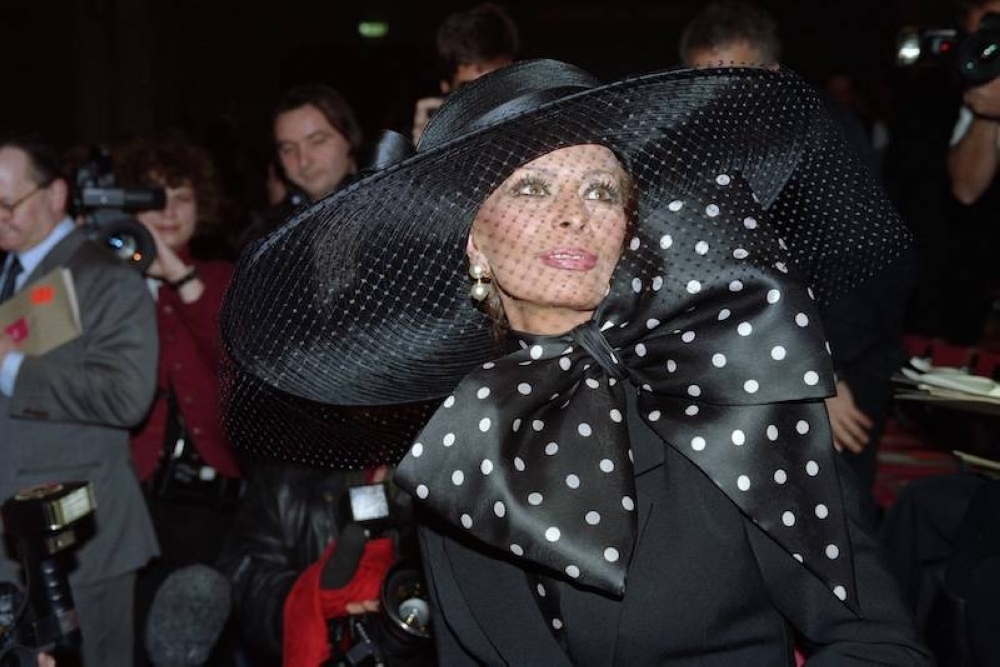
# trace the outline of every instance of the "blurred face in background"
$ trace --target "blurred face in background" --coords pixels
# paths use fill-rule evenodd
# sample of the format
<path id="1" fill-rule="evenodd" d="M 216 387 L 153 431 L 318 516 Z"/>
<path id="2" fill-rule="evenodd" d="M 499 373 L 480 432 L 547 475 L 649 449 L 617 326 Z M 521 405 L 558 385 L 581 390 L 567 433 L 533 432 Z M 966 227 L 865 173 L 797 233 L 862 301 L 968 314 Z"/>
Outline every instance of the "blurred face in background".
<path id="1" fill-rule="evenodd" d="M 777 67 L 776 63 L 763 62 L 763 58 L 759 50 L 746 40 L 740 40 L 712 49 L 697 49 L 687 54 L 685 61 L 686 65 L 693 68 L 704 68 L 723 67 L 731 65 L 740 66 L 762 66 L 773 69 Z"/>
<path id="2" fill-rule="evenodd" d="M 140 222 L 155 232 L 166 246 L 176 252 L 187 245 L 195 232 L 198 221 L 198 208 L 197 195 L 189 180 L 177 187 L 164 187 L 166 195 L 166 204 L 165 209 L 141 212 L 136 215 Z M 154 175 L 152 181 L 160 181 Z"/>
<path id="3" fill-rule="evenodd" d="M 486 74 L 512 63 L 512 59 L 508 57 L 503 57 L 487 61 L 474 62 L 468 63 L 461 63 L 455 68 L 450 81 L 441 81 L 441 92 L 444 94 L 455 91 L 464 85 Z"/>
<path id="4" fill-rule="evenodd" d="M 278 114 L 275 121 L 274 132 L 278 157 L 288 179 L 304 191 L 311 201 L 315 201 L 333 192 L 348 175 L 355 173 L 356 167 L 347 138 L 331 124 L 318 108 L 310 104 Z"/>

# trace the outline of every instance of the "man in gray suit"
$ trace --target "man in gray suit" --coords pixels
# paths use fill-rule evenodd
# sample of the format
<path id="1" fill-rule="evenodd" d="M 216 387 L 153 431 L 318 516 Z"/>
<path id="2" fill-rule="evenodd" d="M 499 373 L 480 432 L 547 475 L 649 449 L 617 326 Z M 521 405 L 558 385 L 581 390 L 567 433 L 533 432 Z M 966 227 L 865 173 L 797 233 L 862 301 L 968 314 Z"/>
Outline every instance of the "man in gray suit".
<path id="1" fill-rule="evenodd" d="M 97 502 L 95 534 L 77 552 L 78 566 L 69 574 L 83 638 L 83 663 L 86 667 L 132 665 L 132 610 L 135 572 L 157 554 L 156 538 L 129 458 L 128 429 L 143 419 L 154 393 L 157 352 L 154 305 L 140 275 L 89 240 L 67 214 L 68 187 L 53 150 L 34 138 L 0 140 L 0 249 L 6 253 L 0 272 L 0 301 L 57 267 L 67 267 L 72 273 L 80 309 L 83 335 L 40 357 L 24 356 L 11 337 L 0 331 L 0 501 L 23 488 L 47 481 L 88 480 L 93 486 Z M 0 548 L 0 580 L 18 580 L 22 572 L 14 555 Z"/>

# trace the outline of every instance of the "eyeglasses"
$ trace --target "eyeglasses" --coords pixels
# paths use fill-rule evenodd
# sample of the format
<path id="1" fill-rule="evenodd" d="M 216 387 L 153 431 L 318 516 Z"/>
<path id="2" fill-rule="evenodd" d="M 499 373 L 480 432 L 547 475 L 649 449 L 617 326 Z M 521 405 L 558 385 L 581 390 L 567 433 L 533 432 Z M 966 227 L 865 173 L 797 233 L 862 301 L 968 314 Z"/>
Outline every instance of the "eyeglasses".
<path id="1" fill-rule="evenodd" d="M 7 203 L 0 201 L 0 210 L 10 216 L 14 215 L 19 207 L 29 199 L 47 186 L 39 185 L 21 197 L 11 203 Z"/>

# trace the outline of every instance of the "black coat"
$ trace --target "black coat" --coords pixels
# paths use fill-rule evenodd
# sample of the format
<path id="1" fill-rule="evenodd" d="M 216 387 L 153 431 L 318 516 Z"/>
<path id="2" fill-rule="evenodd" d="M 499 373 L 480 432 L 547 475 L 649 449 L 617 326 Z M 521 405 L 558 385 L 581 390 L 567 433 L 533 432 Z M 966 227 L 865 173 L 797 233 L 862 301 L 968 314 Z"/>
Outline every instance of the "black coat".
<path id="1" fill-rule="evenodd" d="M 862 618 L 856 617 L 820 582 L 748 519 L 700 470 L 649 430 L 632 409 L 630 417 L 639 513 L 639 536 L 630 566 L 626 596 L 620 601 L 560 583 L 562 613 L 572 659 L 568 659 L 548 628 L 529 587 L 525 572 L 501 554 L 470 543 L 455 529 L 428 521 L 421 532 L 421 546 L 434 603 L 438 654 L 441 665 L 636 665 L 717 666 L 791 665 L 793 645 L 811 654 L 809 665 L 927 665 L 933 662 L 915 634 L 911 618 L 884 568 L 874 540 L 863 531 L 856 492 L 845 488 Z"/>

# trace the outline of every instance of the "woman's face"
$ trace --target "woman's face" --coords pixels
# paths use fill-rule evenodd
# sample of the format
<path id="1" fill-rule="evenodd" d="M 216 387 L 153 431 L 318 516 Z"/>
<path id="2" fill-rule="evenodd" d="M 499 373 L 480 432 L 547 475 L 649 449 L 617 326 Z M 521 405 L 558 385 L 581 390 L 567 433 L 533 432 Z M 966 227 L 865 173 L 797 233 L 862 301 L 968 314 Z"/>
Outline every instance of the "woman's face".
<path id="1" fill-rule="evenodd" d="M 139 221 L 156 232 L 167 246 L 172 250 L 176 251 L 187 245 L 193 235 L 197 225 L 198 215 L 197 196 L 190 182 L 184 182 L 180 187 L 165 187 L 166 199 L 165 208 L 161 210 L 147 211 L 136 214 Z"/>
<path id="2" fill-rule="evenodd" d="M 612 273 L 622 251 L 627 222 L 625 207 L 627 176 L 612 152 L 604 146 L 587 144 L 558 149 L 523 165 L 501 184 L 482 205 L 473 222 L 467 249 L 470 262 L 483 266 L 492 278 L 511 328 L 529 333 L 550 334 L 562 333 L 586 321 L 605 296 Z"/>

